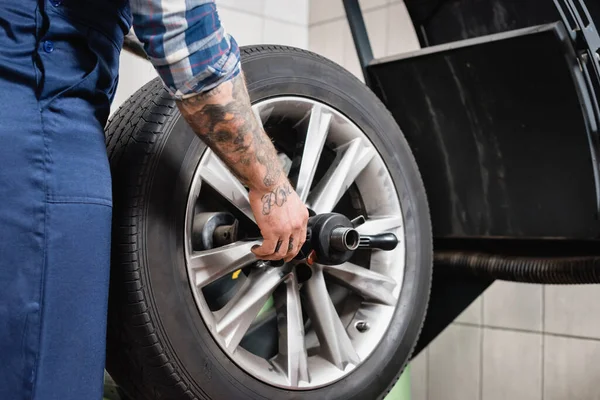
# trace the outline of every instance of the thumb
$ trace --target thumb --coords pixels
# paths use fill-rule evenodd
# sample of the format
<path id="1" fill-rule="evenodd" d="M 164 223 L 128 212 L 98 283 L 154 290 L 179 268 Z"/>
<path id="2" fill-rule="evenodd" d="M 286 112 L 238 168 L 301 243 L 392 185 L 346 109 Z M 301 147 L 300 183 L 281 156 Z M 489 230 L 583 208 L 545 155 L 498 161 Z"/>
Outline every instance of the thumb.
<path id="1" fill-rule="evenodd" d="M 264 257 L 270 254 L 266 249 L 264 245 L 256 245 L 251 248 L 252 253 L 259 258 Z"/>

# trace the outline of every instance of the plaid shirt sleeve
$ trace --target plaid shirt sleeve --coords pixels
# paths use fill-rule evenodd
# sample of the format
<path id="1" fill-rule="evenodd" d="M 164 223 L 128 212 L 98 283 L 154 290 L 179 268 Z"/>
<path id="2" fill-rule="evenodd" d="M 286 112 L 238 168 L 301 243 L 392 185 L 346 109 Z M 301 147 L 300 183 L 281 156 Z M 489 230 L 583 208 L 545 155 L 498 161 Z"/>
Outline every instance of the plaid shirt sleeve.
<path id="1" fill-rule="evenodd" d="M 177 99 L 181 99 L 205 92 L 238 75 L 240 71 L 240 54 L 238 46 L 234 39 L 226 33 L 220 22 L 214 0 L 130 0 L 134 29 L 137 37 L 144 45 L 146 52 L 169 92 Z"/>

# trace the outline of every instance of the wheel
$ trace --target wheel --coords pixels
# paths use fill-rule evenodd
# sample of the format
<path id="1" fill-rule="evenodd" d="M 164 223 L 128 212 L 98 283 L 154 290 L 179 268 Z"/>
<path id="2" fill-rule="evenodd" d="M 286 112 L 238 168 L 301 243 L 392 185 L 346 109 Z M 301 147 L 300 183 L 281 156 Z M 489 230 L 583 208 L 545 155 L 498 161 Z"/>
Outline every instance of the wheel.
<path id="1" fill-rule="evenodd" d="M 360 400 L 382 398 L 398 378 L 410 356 L 425 315 L 431 280 L 432 256 L 431 230 L 424 188 L 411 152 L 398 126 L 377 98 L 357 79 L 332 62 L 303 50 L 274 46 L 244 47 L 242 61 L 253 107 L 276 146 L 282 162 L 299 195 L 317 215 L 334 211 L 352 219 L 363 215 L 366 221 L 356 229 L 362 234 L 393 232 L 401 240 L 393 251 L 357 250 L 349 261 L 340 265 L 287 265 L 280 267 L 256 262 L 249 250 L 258 232 L 247 200 L 247 191 L 193 133 L 178 113 L 176 106 L 157 80 L 150 82 L 127 101 L 112 118 L 107 127 L 107 142 L 113 177 L 113 244 L 109 315 L 107 369 L 116 382 L 134 399 L 353 399 Z M 206 240 L 206 228 L 225 225 L 223 239 Z"/>

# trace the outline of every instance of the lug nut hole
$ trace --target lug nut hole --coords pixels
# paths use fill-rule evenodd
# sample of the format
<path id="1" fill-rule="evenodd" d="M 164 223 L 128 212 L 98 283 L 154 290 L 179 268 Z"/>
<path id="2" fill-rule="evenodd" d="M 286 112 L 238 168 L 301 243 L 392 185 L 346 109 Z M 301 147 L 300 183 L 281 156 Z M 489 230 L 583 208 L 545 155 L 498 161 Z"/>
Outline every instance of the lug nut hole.
<path id="1" fill-rule="evenodd" d="M 369 324 L 365 321 L 358 321 L 357 323 L 356 321 L 355 327 L 359 332 L 363 333 L 369 330 L 370 328 Z"/>

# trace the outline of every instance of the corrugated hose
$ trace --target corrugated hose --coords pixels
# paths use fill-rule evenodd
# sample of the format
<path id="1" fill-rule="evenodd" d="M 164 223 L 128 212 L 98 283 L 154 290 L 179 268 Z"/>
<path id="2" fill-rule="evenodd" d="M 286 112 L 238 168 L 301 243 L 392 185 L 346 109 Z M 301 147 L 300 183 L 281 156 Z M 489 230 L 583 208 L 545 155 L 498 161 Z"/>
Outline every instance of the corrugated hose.
<path id="1" fill-rule="evenodd" d="M 434 257 L 436 268 L 454 269 L 458 272 L 465 272 L 476 276 L 487 277 L 509 281 L 531 283 L 556 284 L 583 284 L 600 283 L 600 257 L 596 256 L 570 257 L 548 257 L 544 258 L 502 255 L 471 252 L 449 251 L 441 251 L 436 253 Z"/>

